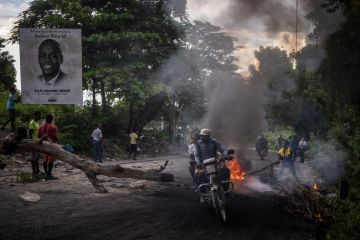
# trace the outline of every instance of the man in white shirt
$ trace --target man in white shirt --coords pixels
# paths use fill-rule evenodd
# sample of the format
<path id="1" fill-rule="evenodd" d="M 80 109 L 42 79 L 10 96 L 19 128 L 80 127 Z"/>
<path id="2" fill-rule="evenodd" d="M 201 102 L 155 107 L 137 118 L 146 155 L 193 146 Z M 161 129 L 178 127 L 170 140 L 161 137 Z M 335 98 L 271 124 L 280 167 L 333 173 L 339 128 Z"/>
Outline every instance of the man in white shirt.
<path id="1" fill-rule="evenodd" d="M 304 154 L 307 147 L 307 143 L 304 138 L 305 137 L 302 137 L 298 145 L 298 147 L 300 151 L 301 163 L 304 163 Z"/>
<path id="2" fill-rule="evenodd" d="M 102 146 L 102 139 L 103 137 L 101 127 L 102 129 L 102 125 L 100 123 L 97 128 L 93 130 L 92 134 L 91 134 L 93 146 L 94 154 L 94 158 L 95 162 L 102 162 L 102 155 L 103 151 Z"/>
<path id="3" fill-rule="evenodd" d="M 188 169 L 191 176 L 194 184 L 196 184 L 195 170 L 196 160 L 195 162 L 196 146 L 196 140 L 192 140 L 188 147 L 189 159 L 189 164 Z"/>

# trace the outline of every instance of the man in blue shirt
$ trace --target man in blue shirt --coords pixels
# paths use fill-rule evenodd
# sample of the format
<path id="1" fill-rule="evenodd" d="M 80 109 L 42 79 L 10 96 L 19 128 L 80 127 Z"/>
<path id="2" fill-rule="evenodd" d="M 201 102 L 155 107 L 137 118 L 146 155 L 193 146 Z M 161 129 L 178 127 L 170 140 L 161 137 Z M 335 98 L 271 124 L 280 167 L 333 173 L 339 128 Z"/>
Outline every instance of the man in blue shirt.
<path id="1" fill-rule="evenodd" d="M 195 155 L 195 160 L 196 164 L 200 165 L 202 164 L 204 160 L 211 158 L 216 158 L 217 156 L 217 152 L 219 152 L 225 157 L 227 157 L 227 151 L 225 147 L 215 139 L 211 138 L 211 131 L 208 129 L 202 129 L 200 132 L 200 140 L 196 142 L 195 148 L 196 146 Z M 223 180 L 229 180 L 230 178 L 230 170 L 226 167 L 225 163 L 222 168 L 220 170 L 220 179 Z M 207 179 L 204 172 L 201 172 L 197 171 L 196 174 L 196 180 L 198 185 L 202 183 L 207 181 Z M 229 185 L 224 185 L 224 189 L 227 190 L 228 186 Z"/>
<path id="2" fill-rule="evenodd" d="M 19 101 L 14 99 L 16 98 L 15 97 L 16 91 L 14 87 L 12 87 L 11 89 L 10 87 L 10 92 L 8 96 L 7 103 L 8 119 L 9 120 L 5 122 L 1 128 L 3 130 L 4 130 L 6 125 L 10 122 L 11 122 L 11 126 L 12 130 L 15 130 L 15 103 Z"/>

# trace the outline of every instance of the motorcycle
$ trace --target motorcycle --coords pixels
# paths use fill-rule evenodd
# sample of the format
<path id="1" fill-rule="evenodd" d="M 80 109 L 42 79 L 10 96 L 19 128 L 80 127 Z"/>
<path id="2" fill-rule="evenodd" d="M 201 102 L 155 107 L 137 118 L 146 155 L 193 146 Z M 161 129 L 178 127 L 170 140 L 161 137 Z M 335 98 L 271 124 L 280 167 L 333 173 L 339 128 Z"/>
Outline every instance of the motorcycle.
<path id="1" fill-rule="evenodd" d="M 267 154 L 268 150 L 267 147 L 260 147 L 262 148 L 258 147 L 260 148 L 256 148 L 257 154 L 260 156 L 261 160 L 264 160 L 264 158 Z"/>
<path id="2" fill-rule="evenodd" d="M 224 165 L 226 160 L 231 160 L 234 158 L 230 155 L 229 157 L 217 159 L 215 158 L 211 158 L 204 160 L 203 164 L 197 169 L 200 171 L 205 171 L 205 175 L 208 180 L 198 186 L 198 191 L 200 195 L 200 202 L 202 203 L 206 202 L 215 209 L 216 215 L 220 224 L 224 224 L 227 222 L 226 205 L 226 199 L 229 193 L 233 192 L 234 188 L 234 184 L 229 180 L 222 180 L 220 175 L 220 170 Z M 235 150 L 228 150 L 228 154 L 233 154 Z"/>

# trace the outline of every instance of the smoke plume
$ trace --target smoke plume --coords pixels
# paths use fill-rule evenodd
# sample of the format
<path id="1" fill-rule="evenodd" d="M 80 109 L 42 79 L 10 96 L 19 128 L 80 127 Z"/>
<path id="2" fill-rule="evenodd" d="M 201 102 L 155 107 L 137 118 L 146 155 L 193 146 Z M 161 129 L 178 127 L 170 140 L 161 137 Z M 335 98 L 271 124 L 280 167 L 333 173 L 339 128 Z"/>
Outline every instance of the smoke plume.
<path id="1" fill-rule="evenodd" d="M 250 84 L 240 77 L 238 76 L 234 76 L 226 72 L 213 72 L 206 80 L 204 86 L 205 92 L 208 99 L 208 110 L 206 118 L 208 126 L 214 130 L 215 135 L 228 143 L 237 147 L 241 144 L 252 142 L 255 138 L 265 127 L 265 114 L 262 105 L 262 94 L 255 84 Z"/>
<path id="2" fill-rule="evenodd" d="M 310 157 L 311 157 L 310 161 L 311 165 L 319 175 L 326 183 L 330 184 L 335 183 L 344 175 L 345 171 L 344 164 L 344 160 L 346 156 L 345 152 L 341 144 L 333 140 L 325 141 L 317 140 L 312 142 Z"/>

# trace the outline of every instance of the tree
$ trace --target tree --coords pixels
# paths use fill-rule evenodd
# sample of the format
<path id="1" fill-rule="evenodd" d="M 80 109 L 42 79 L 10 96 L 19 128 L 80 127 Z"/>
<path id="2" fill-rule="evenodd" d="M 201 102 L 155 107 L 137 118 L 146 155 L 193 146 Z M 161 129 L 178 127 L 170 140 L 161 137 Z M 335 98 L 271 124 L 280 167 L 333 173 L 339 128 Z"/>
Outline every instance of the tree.
<path id="1" fill-rule="evenodd" d="M 255 51 L 255 56 L 258 62 L 258 67 L 250 66 L 251 80 L 260 87 L 264 95 L 264 102 L 266 110 L 266 117 L 269 122 L 271 127 L 278 125 L 292 126 L 295 125 L 296 119 L 296 110 L 294 109 L 295 101 L 293 95 L 296 90 L 296 84 L 294 79 L 294 75 L 292 67 L 292 60 L 285 50 L 282 50 L 277 47 L 265 47 L 261 46 L 259 50 Z"/>
<path id="2" fill-rule="evenodd" d="M 131 107 L 129 113 L 131 120 L 134 112 L 141 110 L 147 100 L 160 93 L 158 84 L 149 80 L 149 76 L 154 73 L 167 57 L 176 50 L 175 41 L 178 37 L 178 31 L 166 10 L 166 2 L 162 0 L 141 1 L 131 0 L 122 1 L 114 0 L 110 1 L 90 0 L 80 1 L 76 0 L 62 1 L 53 0 L 49 1 L 36 0 L 30 3 L 29 8 L 22 12 L 12 31 L 11 39 L 13 42 L 18 40 L 18 31 L 21 27 L 54 28 L 82 28 L 83 54 L 84 89 L 93 91 L 93 112 L 96 112 L 95 95 L 100 93 L 103 113 L 108 112 L 108 108 L 116 101 L 126 101 Z"/>
<path id="3" fill-rule="evenodd" d="M 1 75 L 0 89 L 8 89 L 13 86 L 15 82 L 16 72 L 14 65 L 14 60 L 12 56 L 10 55 L 8 51 L 2 51 L 5 46 L 5 39 L 0 38 L 0 77 Z"/>

